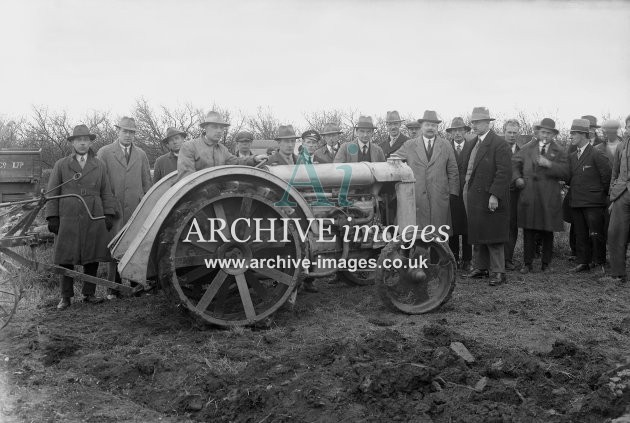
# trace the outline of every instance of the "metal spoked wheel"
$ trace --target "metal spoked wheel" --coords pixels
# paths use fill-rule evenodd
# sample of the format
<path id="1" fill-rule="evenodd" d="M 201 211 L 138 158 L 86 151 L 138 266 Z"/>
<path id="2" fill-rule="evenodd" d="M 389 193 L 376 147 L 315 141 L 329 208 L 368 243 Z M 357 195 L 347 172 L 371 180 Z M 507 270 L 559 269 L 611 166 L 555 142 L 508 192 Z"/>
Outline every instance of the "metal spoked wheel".
<path id="1" fill-rule="evenodd" d="M 174 209 L 167 220 L 158 252 L 160 281 L 173 300 L 187 308 L 204 321 L 221 326 L 249 325 L 265 319 L 285 303 L 297 285 L 300 267 L 287 262 L 285 267 L 267 265 L 252 268 L 253 258 L 258 264 L 262 259 L 274 261 L 278 258 L 300 260 L 304 252 L 296 228 L 290 224 L 285 232 L 281 219 L 288 218 L 291 212 L 273 205 L 282 195 L 277 188 L 267 186 L 260 180 L 247 181 L 213 181 L 211 186 L 197 190 L 188 197 L 197 199 L 185 202 Z M 224 239 L 217 234 L 214 240 L 209 240 L 212 224 L 218 229 L 218 220 L 213 223 L 208 219 L 219 219 L 227 222 L 226 228 L 222 231 Z M 260 225 L 257 233 L 243 221 L 237 221 L 232 234 L 230 229 L 237 218 L 256 218 Z M 197 235 L 190 235 L 194 219 L 206 242 L 202 242 Z M 232 261 L 221 266 L 216 263 L 209 263 L 212 259 Z M 251 238 L 245 242 L 239 242 L 247 238 Z"/>
<path id="2" fill-rule="evenodd" d="M 378 263 L 379 267 L 376 273 L 376 281 L 378 293 L 385 305 L 394 310 L 401 311 L 408 314 L 420 314 L 429 312 L 437 309 L 449 300 L 455 287 L 456 263 L 452 253 L 445 244 L 434 241 L 429 243 L 419 240 L 409 249 L 403 249 L 401 243 L 390 243 L 381 252 Z M 426 259 L 426 268 L 415 268 L 417 264 L 421 264 L 421 259 Z M 391 266 L 396 263 L 403 264 L 404 268 L 395 269 Z"/>
<path id="3" fill-rule="evenodd" d="M 16 278 L 10 274 L 2 262 L 0 262 L 0 330 L 7 326 L 15 314 L 17 309 L 20 298 L 20 292 L 16 282 Z"/>

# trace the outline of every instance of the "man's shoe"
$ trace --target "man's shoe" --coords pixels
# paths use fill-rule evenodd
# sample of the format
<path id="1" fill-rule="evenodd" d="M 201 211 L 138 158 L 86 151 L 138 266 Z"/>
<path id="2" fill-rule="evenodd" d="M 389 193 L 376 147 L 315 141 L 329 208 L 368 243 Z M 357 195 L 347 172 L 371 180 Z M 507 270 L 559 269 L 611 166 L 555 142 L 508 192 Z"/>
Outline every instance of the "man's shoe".
<path id="1" fill-rule="evenodd" d="M 94 295 L 84 295 L 83 298 L 83 302 L 87 303 L 96 304 L 103 302 L 103 300 L 102 298 L 98 298 Z"/>
<path id="2" fill-rule="evenodd" d="M 571 269 L 570 268 L 570 272 L 575 273 L 582 272 L 586 272 L 590 271 L 590 266 L 587 264 L 579 264 L 579 265 Z"/>
<path id="3" fill-rule="evenodd" d="M 485 278 L 489 276 L 489 274 L 488 270 L 484 269 L 475 269 L 465 276 L 468 278 L 471 278 L 476 279 Z"/>
<path id="4" fill-rule="evenodd" d="M 70 297 L 63 297 L 58 304 L 57 307 L 58 310 L 64 310 L 71 306 L 71 302 Z"/>
<path id="5" fill-rule="evenodd" d="M 507 282 L 507 278 L 505 273 L 494 273 L 493 277 L 489 282 L 489 286 L 495 286 L 499 285 L 504 284 Z"/>
<path id="6" fill-rule="evenodd" d="M 303 284 L 303 287 L 304 291 L 311 293 L 317 293 L 320 291 L 314 286 L 313 281 L 309 280 L 305 280 Z"/>
<path id="7" fill-rule="evenodd" d="M 471 262 L 469 261 L 463 261 L 461 266 L 461 270 L 464 272 L 465 272 L 469 273 L 473 271 L 473 267 Z"/>
<path id="8" fill-rule="evenodd" d="M 528 265 L 526 264 L 520 269 L 520 273 L 523 274 L 527 274 L 533 271 L 532 270 L 532 265 Z"/>

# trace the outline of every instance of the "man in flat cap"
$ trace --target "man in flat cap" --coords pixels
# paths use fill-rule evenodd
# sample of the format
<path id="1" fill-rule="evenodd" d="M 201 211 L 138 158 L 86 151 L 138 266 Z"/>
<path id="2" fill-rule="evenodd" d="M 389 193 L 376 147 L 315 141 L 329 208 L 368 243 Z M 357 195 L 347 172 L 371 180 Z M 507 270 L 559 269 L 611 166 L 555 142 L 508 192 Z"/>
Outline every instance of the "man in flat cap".
<path id="1" fill-rule="evenodd" d="M 46 203 L 46 215 L 49 231 L 55 234 L 54 263 L 71 270 L 77 265 L 83 266 L 84 273 L 91 276 L 96 276 L 100 262 L 109 262 L 111 258 L 107 245 L 110 240 L 116 206 L 116 201 L 111 192 L 106 167 L 94 154 L 91 147 L 96 135 L 90 133 L 87 125 L 79 125 L 74 128 L 72 136 L 66 138 L 72 145 L 72 152 L 70 156 L 58 160 L 54 166 L 48 184 L 48 189 L 51 196 L 71 194 L 80 195 L 88 207 L 87 211 L 81 202 L 72 197 L 51 199 Z M 71 306 L 71 298 L 74 294 L 72 277 L 63 275 L 60 279 L 61 299 L 57 307 L 60 311 Z M 84 302 L 95 303 L 102 301 L 95 297 L 96 284 L 84 282 L 82 292 Z M 91 220 L 87 212 L 98 218 L 105 216 L 105 219 Z M 82 174 L 78 180 L 72 180 L 76 174 Z"/>
<path id="2" fill-rule="evenodd" d="M 169 127 L 166 134 L 165 138 L 161 140 L 162 144 L 166 146 L 169 152 L 157 158 L 154 167 L 153 182 L 154 184 L 170 173 L 177 171 L 177 163 L 179 151 L 187 136 L 186 132 L 179 130 L 175 128 Z"/>
<path id="3" fill-rule="evenodd" d="M 490 117 L 489 110 L 484 107 L 474 107 L 471 117 L 471 125 L 476 136 L 472 141 L 472 147 L 464 159 L 465 168 L 464 203 L 466 207 L 468 222 L 468 240 L 473 246 L 473 259 L 474 269 L 467 277 L 472 278 L 483 278 L 493 274 L 488 284 L 492 286 L 506 283 L 504 247 L 504 243 L 508 241 L 509 214 L 510 156 L 508 144 L 490 128 L 491 122 L 496 119 Z"/>
<path id="4" fill-rule="evenodd" d="M 419 137 L 421 134 L 421 125 L 417 120 L 413 120 L 408 123 L 405 124 L 406 127 L 409 133 L 409 138 L 412 139 Z"/>
<path id="5" fill-rule="evenodd" d="M 453 233 L 449 239 L 449 246 L 454 255 L 460 269 L 468 273 L 472 271 L 472 246 L 468 241 L 468 227 L 466 211 L 463 199 L 463 191 L 465 180 L 463 176 L 466 172 L 464 165 L 464 157 L 469 153 L 472 143 L 466 141 L 465 136 L 470 130 L 470 127 L 466 125 L 461 117 L 455 117 L 446 132 L 452 136 L 451 145 L 453 149 L 458 167 L 459 183 L 459 191 L 458 196 L 451 196 L 450 203 Z M 460 246 L 460 238 L 461 240 L 461 249 Z"/>
<path id="6" fill-rule="evenodd" d="M 212 167 L 224 165 L 234 165 L 239 164 L 252 166 L 266 159 L 267 155 L 261 155 L 241 157 L 237 157 L 231 153 L 225 145 L 220 142 L 225 131 L 229 125 L 218 112 L 210 110 L 199 125 L 203 130 L 203 135 L 196 139 L 184 143 L 180 150 L 178 161 L 178 181 L 186 176 L 200 170 Z"/>
<path id="7" fill-rule="evenodd" d="M 235 157 L 245 157 L 252 156 L 251 148 L 254 137 L 252 133 L 248 131 L 242 131 L 237 133 L 234 139 L 236 146 Z"/>
<path id="8" fill-rule="evenodd" d="M 296 139 L 301 138 L 296 133 L 292 125 L 279 125 L 278 134 L 275 139 L 278 143 L 278 151 L 269 157 L 267 164 L 268 166 L 283 165 L 296 165 L 299 157 L 293 152 L 295 151 Z"/>
<path id="9" fill-rule="evenodd" d="M 450 195 L 459 196 L 459 188 L 458 169 L 454 151 L 446 140 L 438 136 L 437 128 L 440 122 L 435 111 L 426 110 L 422 118 L 418 120 L 422 126 L 422 137 L 407 141 L 396 153 L 409 165 L 415 176 L 416 223 L 421 229 L 432 224 L 436 229 L 443 225 L 451 226 Z M 449 235 L 453 232 L 449 230 Z"/>
<path id="10" fill-rule="evenodd" d="M 592 266 L 601 266 L 605 265 L 604 242 L 604 216 L 611 176 L 611 167 L 604 154 L 589 143 L 589 121 L 585 119 L 574 119 L 570 131 L 571 143 L 576 146 L 576 152 L 569 154 L 569 168 L 570 172 L 569 181 L 572 190 L 571 203 L 576 240 L 578 266 L 572 269 L 573 272 L 588 272 Z"/>
<path id="11" fill-rule="evenodd" d="M 327 123 L 320 134 L 323 139 L 325 144 L 314 153 L 314 161 L 317 163 L 333 163 L 336 154 L 340 145 L 339 141 L 340 135 L 342 132 L 337 124 L 333 123 Z"/>
<path id="12" fill-rule="evenodd" d="M 548 271 L 552 259 L 554 232 L 560 232 L 564 230 L 561 191 L 560 181 L 569 181 L 569 166 L 566 153 L 554 140 L 559 132 L 555 127 L 555 121 L 549 118 L 544 118 L 537 127 L 539 143 L 528 143 L 517 153 L 512 158 L 513 169 L 512 176 L 516 187 L 521 190 L 519 195 L 518 218 L 518 227 L 523 228 L 524 248 L 524 264 L 520 273 L 528 273 L 532 271 L 532 265 L 535 253 L 535 238 L 538 233 L 542 240 L 542 271 Z"/>
<path id="13" fill-rule="evenodd" d="M 386 159 L 383 150 L 377 145 L 373 141 L 374 132 L 376 129 L 370 116 L 360 116 L 358 121 L 354 128 L 356 135 L 356 139 L 341 146 L 335 156 L 334 163 L 378 162 L 384 162 Z"/>
<path id="14" fill-rule="evenodd" d="M 509 205 L 510 209 L 509 230 L 509 238 L 508 242 L 504 244 L 505 256 L 505 263 L 506 270 L 510 271 L 517 270 L 517 265 L 513 262 L 514 251 L 518 236 L 518 222 L 517 218 L 518 212 L 518 199 L 520 191 L 512 181 L 510 185 L 510 200 Z M 508 119 L 503 126 L 504 137 L 510 149 L 510 158 L 516 154 L 520 149 L 517 143 L 518 136 L 520 131 L 520 124 L 518 120 L 514 119 Z"/>
<path id="15" fill-rule="evenodd" d="M 399 111 L 388 111 L 386 115 L 386 125 L 388 133 L 388 137 L 386 141 L 380 144 L 381 147 L 386 158 L 397 151 L 409 138 L 401 132 L 401 125 L 404 120 L 400 119 Z"/>
<path id="16" fill-rule="evenodd" d="M 111 189 L 118 204 L 118 218 L 114 220 L 113 233 L 120 231 L 130 218 L 146 192 L 151 188 L 152 184 L 148 157 L 144 151 L 134 143 L 137 130 L 135 120 L 130 117 L 122 117 L 116 126 L 118 134 L 116 141 L 99 149 L 97 156 L 105 165 Z M 116 291 L 110 290 L 107 299 L 114 299 L 120 294 Z M 115 281 L 120 283 L 121 279 L 119 273 L 115 269 Z M 113 266 L 110 266 L 110 279 L 114 270 Z M 132 287 L 138 284 L 132 281 Z"/>
<path id="17" fill-rule="evenodd" d="M 627 283 L 626 262 L 626 254 L 629 235 L 630 221 L 630 137 L 626 137 L 619 145 L 616 150 L 612 170 L 610 193 L 610 221 L 608 231 L 608 248 L 610 260 L 610 274 L 616 282 Z M 626 133 L 630 135 L 630 114 L 625 120 Z"/>

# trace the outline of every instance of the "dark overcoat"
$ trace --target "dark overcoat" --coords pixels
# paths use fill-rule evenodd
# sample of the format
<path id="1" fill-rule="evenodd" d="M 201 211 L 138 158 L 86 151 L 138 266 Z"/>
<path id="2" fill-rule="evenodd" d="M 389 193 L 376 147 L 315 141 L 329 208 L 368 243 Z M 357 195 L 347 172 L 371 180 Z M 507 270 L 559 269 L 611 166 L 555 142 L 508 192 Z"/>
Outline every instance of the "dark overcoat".
<path id="1" fill-rule="evenodd" d="M 154 184 L 172 172 L 177 171 L 177 164 L 178 158 L 173 152 L 169 152 L 159 157 L 158 157 L 154 165 L 153 178 L 153 182 Z"/>
<path id="2" fill-rule="evenodd" d="M 460 153 L 458 155 L 454 142 L 451 141 L 451 145 L 453 149 L 457 163 L 459 178 L 459 196 L 450 198 L 451 217 L 452 223 L 453 235 L 466 235 L 468 232 L 467 216 L 463 198 L 463 190 L 465 182 L 466 169 L 464 166 L 464 158 L 469 155 L 472 142 L 468 141 L 464 141 L 464 144 Z"/>
<path id="3" fill-rule="evenodd" d="M 492 244 L 508 242 L 509 237 L 509 190 L 511 173 L 510 164 L 510 151 L 508 143 L 491 129 L 479 147 L 475 158 L 468 186 L 467 201 L 468 233 L 468 240 L 470 244 Z M 464 160 L 464 169 L 467 169 L 472 150 L 479 141 L 479 137 L 475 137 L 472 141 L 472 145 Z M 498 207 L 493 213 L 489 210 L 488 205 L 491 194 L 498 198 Z M 464 180 L 466 175 L 464 170 Z"/>
<path id="4" fill-rule="evenodd" d="M 104 219 L 92 221 L 89 217 L 81 201 L 74 197 L 48 200 L 46 207 L 46 217 L 58 216 L 60 220 L 59 232 L 55 239 L 54 256 L 53 263 L 58 264 L 67 264 L 82 265 L 87 263 L 111 261 L 111 257 L 107 245 L 113 235 L 107 231 Z M 83 170 L 73 155 L 57 160 L 54 166 L 48 184 L 48 191 L 72 178 L 77 173 L 83 174 L 79 180 L 70 182 L 50 192 L 49 196 L 72 194 L 80 195 L 85 201 L 92 215 L 98 217 L 105 215 L 115 215 L 116 201 L 111 191 L 105 165 L 92 154 L 88 154 Z"/>
<path id="5" fill-rule="evenodd" d="M 539 142 L 531 142 L 527 144 L 516 154 L 512 158 L 513 170 L 512 174 L 513 180 L 524 178 L 525 186 L 520 192 L 518 206 L 518 226 L 525 229 L 541 230 L 552 232 L 560 232 L 564 230 L 560 181 L 569 181 L 569 167 L 566 152 L 553 141 L 551 141 L 544 156 L 553 163 L 550 168 L 540 166 L 535 162 L 539 156 Z"/>
<path id="6" fill-rule="evenodd" d="M 594 207 L 603 207 L 607 206 L 607 201 L 612 169 L 608 159 L 605 154 L 595 147 L 588 144 L 578 160 L 577 151 L 569 155 L 569 160 L 571 195 L 571 208 Z"/>
<path id="7" fill-rule="evenodd" d="M 404 134 L 400 133 L 394 144 L 390 146 L 390 140 L 389 135 L 386 140 L 379 145 L 383 151 L 386 158 L 387 158 L 401 148 L 410 137 L 405 136 Z"/>

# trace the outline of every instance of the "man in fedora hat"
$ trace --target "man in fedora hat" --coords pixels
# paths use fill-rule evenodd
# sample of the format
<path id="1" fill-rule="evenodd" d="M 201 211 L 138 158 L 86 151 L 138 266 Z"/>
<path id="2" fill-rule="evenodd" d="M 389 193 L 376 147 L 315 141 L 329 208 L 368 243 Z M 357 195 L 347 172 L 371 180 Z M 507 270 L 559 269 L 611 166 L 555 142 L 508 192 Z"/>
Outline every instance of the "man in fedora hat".
<path id="1" fill-rule="evenodd" d="M 119 216 L 114 222 L 113 233 L 120 231 L 130 218 L 144 195 L 152 185 L 149 162 L 146 153 L 134 143 L 137 130 L 135 120 L 130 117 L 122 117 L 116 126 L 118 137 L 116 141 L 99 149 L 96 156 L 105 164 L 112 192 L 118 204 Z M 117 269 L 110 265 L 110 279 L 115 272 L 115 281 L 120 283 L 121 279 Z M 116 291 L 110 290 L 107 299 L 113 299 L 120 294 Z M 138 285 L 132 281 L 131 286 Z"/>
<path id="2" fill-rule="evenodd" d="M 611 205 L 609 206 L 610 216 L 607 245 L 610 259 L 610 276 L 617 282 L 627 282 L 626 261 L 626 254 L 629 237 L 630 219 L 630 137 L 626 136 L 616 149 L 613 163 L 611 181 L 609 193 Z M 630 114 L 625 120 L 626 134 L 630 134 Z"/>
<path id="3" fill-rule="evenodd" d="M 468 229 L 466 211 L 463 199 L 463 189 L 465 181 L 462 175 L 465 175 L 464 158 L 471 147 L 471 142 L 466 142 L 465 135 L 470 131 L 470 127 L 466 125 L 461 117 L 455 117 L 450 126 L 446 131 L 452 138 L 451 143 L 458 168 L 459 182 L 459 189 L 458 196 L 451 196 L 450 203 L 453 235 L 449 238 L 449 246 L 454 255 L 459 267 L 466 272 L 472 271 L 472 245 L 469 244 L 467 235 Z M 461 250 L 460 247 L 460 237 L 461 239 Z"/>
<path id="4" fill-rule="evenodd" d="M 338 163 L 374 162 L 384 162 L 386 159 L 383 150 L 372 141 L 376 129 L 370 116 L 360 116 L 358 121 L 354 128 L 356 135 L 356 139 L 341 146 L 338 151 L 333 162 Z"/>
<path id="5" fill-rule="evenodd" d="M 408 123 L 405 124 L 406 127 L 409 133 L 409 139 L 413 139 L 419 137 L 421 134 L 421 125 L 417 120 L 413 120 Z"/>
<path id="6" fill-rule="evenodd" d="M 548 270 L 552 257 L 554 232 L 560 232 L 564 230 L 561 191 L 560 181 L 567 181 L 569 177 L 569 167 L 566 152 L 553 140 L 559 132 L 555 127 L 555 121 L 549 118 L 544 118 L 537 127 L 539 143 L 528 143 L 512 158 L 513 170 L 513 179 L 517 188 L 521 190 L 518 205 L 518 227 L 523 228 L 524 248 L 524 265 L 520 273 L 528 273 L 532 271 L 532 264 L 535 253 L 535 238 L 538 233 L 542 240 L 542 271 Z"/>
<path id="7" fill-rule="evenodd" d="M 517 266 L 514 262 L 514 251 L 518 236 L 518 199 L 520 191 L 513 182 L 510 183 L 509 214 L 509 240 L 504 244 L 505 258 L 505 268 L 509 271 L 517 270 Z M 508 119 L 503 126 L 504 138 L 508 144 L 510 151 L 510 158 L 520 150 L 517 140 L 520 132 L 520 124 L 518 120 L 514 119 Z"/>
<path id="8" fill-rule="evenodd" d="M 432 224 L 436 229 L 443 225 L 451 226 L 450 195 L 459 196 L 459 184 L 457 163 L 454 151 L 446 140 L 438 136 L 437 128 L 440 122 L 435 111 L 426 110 L 423 117 L 418 120 L 422 126 L 422 137 L 408 141 L 396 152 L 412 169 L 415 177 L 416 225 L 422 228 Z"/>
<path id="9" fill-rule="evenodd" d="M 292 125 L 279 125 L 278 134 L 275 139 L 278 143 L 278 151 L 269 157 L 267 164 L 268 166 L 283 165 L 295 165 L 298 160 L 298 156 L 294 153 L 296 141 L 296 139 L 301 138 L 296 134 Z"/>
<path id="10" fill-rule="evenodd" d="M 400 119 L 399 111 L 388 111 L 386 115 L 386 125 L 388 133 L 388 138 L 382 143 L 380 145 L 384 153 L 386 158 L 397 151 L 409 138 L 401 132 L 401 125 L 404 120 Z"/>
<path id="11" fill-rule="evenodd" d="M 604 142 L 597 134 L 597 129 L 601 128 L 597 122 L 597 118 L 591 115 L 586 115 L 581 117 L 581 119 L 587 119 L 589 122 L 589 143 L 594 146 L 598 145 Z"/>
<path id="12" fill-rule="evenodd" d="M 78 125 L 67 139 L 72 145 L 72 152 L 69 156 L 59 159 L 54 165 L 48 184 L 49 195 L 54 196 L 70 194 L 80 195 L 87 205 L 89 210 L 77 199 L 72 197 L 51 199 L 46 203 L 46 215 L 49 230 L 56 235 L 53 262 L 67 269 L 72 269 L 76 265 L 81 265 L 86 275 L 96 276 L 99 262 L 109 262 L 111 258 L 107 245 L 111 238 L 109 231 L 112 229 L 116 206 L 115 200 L 111 192 L 106 167 L 103 162 L 96 158 L 91 148 L 93 140 L 97 137 L 84 125 Z M 73 295 L 73 277 L 63 275 L 60 279 L 61 300 L 56 308 L 63 310 L 70 306 Z M 95 297 L 96 285 L 84 281 L 82 292 L 84 302 L 95 303 L 101 301 Z M 88 211 L 97 218 L 105 215 L 105 219 L 93 220 L 88 216 Z M 77 181 L 72 179 L 77 173 L 81 175 Z"/>
<path id="13" fill-rule="evenodd" d="M 585 119 L 574 119 L 570 131 L 571 143 L 576 146 L 576 152 L 569 154 L 569 182 L 572 190 L 571 203 L 576 240 L 578 265 L 571 270 L 575 272 L 581 272 L 590 271 L 591 263 L 595 266 L 605 265 L 604 242 L 604 216 L 611 176 L 611 167 L 604 154 L 589 143 L 589 121 Z"/>
<path id="14" fill-rule="evenodd" d="M 231 125 L 224 120 L 222 115 L 215 111 L 209 111 L 199 124 L 203 131 L 203 133 L 200 137 L 184 143 L 180 151 L 178 159 L 178 180 L 197 171 L 216 166 L 241 164 L 242 165 L 254 165 L 266 159 L 267 155 L 262 155 L 239 157 L 233 155 L 221 141 L 226 130 Z"/>
<path id="15" fill-rule="evenodd" d="M 237 133 L 234 139 L 236 145 L 236 149 L 235 153 L 236 157 L 247 157 L 252 155 L 251 148 L 254 137 L 252 133 L 248 131 L 242 131 Z"/>
<path id="16" fill-rule="evenodd" d="M 177 171 L 177 163 L 179 151 L 187 136 L 186 132 L 170 127 L 167 130 L 166 136 L 161 141 L 162 144 L 166 146 L 169 151 L 162 156 L 158 157 L 154 165 L 154 169 L 153 180 L 154 184 L 170 173 Z"/>
<path id="17" fill-rule="evenodd" d="M 320 134 L 326 144 L 315 151 L 314 156 L 315 163 L 333 163 L 336 154 L 340 144 L 339 139 L 342 132 L 337 124 L 333 123 L 327 123 Z"/>
<path id="18" fill-rule="evenodd" d="M 508 144 L 491 129 L 491 122 L 496 119 L 490 117 L 489 109 L 482 107 L 474 107 L 471 117 L 471 125 L 476 136 L 472 141 L 472 146 L 464 158 L 465 180 L 463 191 L 467 214 L 468 230 L 468 240 L 473 246 L 474 270 L 467 276 L 471 278 L 481 278 L 493 275 L 489 282 L 491 286 L 506 283 L 504 248 L 503 244 L 508 241 L 509 213 L 509 189 L 511 173 L 510 166 L 510 154 Z"/>

